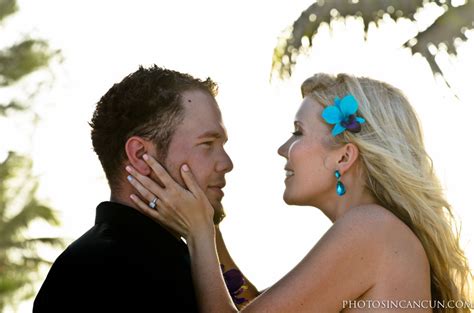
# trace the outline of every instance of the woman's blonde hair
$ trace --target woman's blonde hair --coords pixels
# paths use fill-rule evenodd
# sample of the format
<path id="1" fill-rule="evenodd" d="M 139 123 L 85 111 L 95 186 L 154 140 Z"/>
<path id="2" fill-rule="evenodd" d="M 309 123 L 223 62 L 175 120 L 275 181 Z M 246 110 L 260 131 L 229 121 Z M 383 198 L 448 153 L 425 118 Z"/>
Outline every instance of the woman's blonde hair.
<path id="1" fill-rule="evenodd" d="M 325 107 L 334 103 L 335 96 L 341 98 L 350 93 L 356 98 L 359 104 L 358 115 L 366 120 L 360 133 L 345 132 L 333 138 L 336 144 L 353 143 L 359 148 L 361 163 L 363 169 L 367 187 L 384 207 L 388 209 L 407 225 L 414 232 L 421 242 L 429 259 L 431 274 L 431 288 L 432 300 L 444 301 L 445 307 L 434 308 L 435 312 L 469 312 L 468 305 L 463 308 L 447 308 L 449 300 L 470 301 L 469 288 L 472 278 L 466 256 L 460 246 L 458 228 L 450 206 L 444 196 L 441 185 L 435 174 L 431 160 L 425 149 L 419 121 L 411 105 L 401 91 L 385 83 L 367 78 L 360 78 L 344 74 L 333 76 L 326 74 L 316 74 L 303 82 L 301 89 L 303 97 L 309 96 Z"/>

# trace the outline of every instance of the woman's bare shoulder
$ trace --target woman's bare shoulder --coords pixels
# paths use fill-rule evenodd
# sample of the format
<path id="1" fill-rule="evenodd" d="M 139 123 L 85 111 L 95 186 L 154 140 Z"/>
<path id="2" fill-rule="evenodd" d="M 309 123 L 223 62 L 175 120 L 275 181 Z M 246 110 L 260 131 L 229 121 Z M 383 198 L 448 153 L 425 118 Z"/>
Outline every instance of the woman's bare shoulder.
<path id="1" fill-rule="evenodd" d="M 409 229 L 390 212 L 379 206 L 363 206 L 351 210 L 338 219 L 298 265 L 277 283 L 249 306 L 256 312 L 263 312 L 266 308 L 275 307 L 280 307 L 282 312 L 342 311 L 344 300 L 353 299 L 397 298 L 402 299 L 408 298 L 408 292 L 417 296 L 417 290 L 430 290 L 424 284 L 415 281 L 429 282 L 429 277 L 425 279 L 412 273 L 406 273 L 407 265 L 402 265 L 405 260 L 398 265 L 393 260 L 389 260 L 390 253 L 399 249 L 405 249 L 398 237 L 408 236 Z M 405 270 L 405 274 L 394 278 L 397 272 Z M 402 251 L 399 255 L 411 255 L 411 252 Z M 391 262 L 392 270 L 388 270 L 387 262 Z M 384 276 L 379 273 L 391 274 L 393 277 Z M 413 271 L 420 268 L 416 265 Z"/>
<path id="2" fill-rule="evenodd" d="M 354 249 L 360 249 L 365 247 L 367 257 L 373 259 L 371 270 L 377 273 L 373 292 L 384 285 L 383 290 L 389 285 L 400 292 L 410 290 L 411 294 L 421 292 L 426 293 L 429 288 L 429 262 L 423 246 L 421 242 L 413 231 L 400 219 L 394 214 L 384 207 L 377 205 L 368 205 L 351 209 L 346 214 L 336 221 L 335 225 L 340 222 L 339 228 L 352 228 L 354 236 L 362 236 L 365 240 L 355 241 L 359 244 L 352 247 Z"/>
<path id="3" fill-rule="evenodd" d="M 401 232 L 409 230 L 407 226 L 391 212 L 387 209 L 379 205 L 373 204 L 368 204 L 352 208 L 339 218 L 335 222 L 332 227 L 334 235 L 348 234 L 349 232 L 352 238 L 369 239 L 371 241 L 367 244 L 376 244 L 385 240 L 386 239 L 384 235 L 394 231 Z"/>
<path id="4" fill-rule="evenodd" d="M 393 213 L 385 207 L 375 204 L 369 204 L 352 208 L 337 220 L 334 225 L 340 224 L 346 226 L 350 226 L 354 227 L 358 225 L 358 229 L 365 231 L 375 231 L 385 233 L 393 231 L 398 232 L 402 232 L 411 231 L 409 227 Z"/>
<path id="5" fill-rule="evenodd" d="M 365 204 L 367 205 L 362 205 L 350 209 L 343 215 L 337 221 L 344 221 L 351 220 L 359 222 L 370 223 L 376 222 L 378 224 L 381 222 L 391 222 L 393 218 L 397 218 L 390 210 L 380 205 L 376 204 Z"/>
<path id="6" fill-rule="evenodd" d="M 333 226 L 352 230 L 356 236 L 360 233 L 371 238 L 371 242 L 376 245 L 378 244 L 385 248 L 402 244 L 404 248 L 413 249 L 423 249 L 420 241 L 412 229 L 393 213 L 385 207 L 374 204 L 358 206 L 351 209 L 337 220 Z"/>

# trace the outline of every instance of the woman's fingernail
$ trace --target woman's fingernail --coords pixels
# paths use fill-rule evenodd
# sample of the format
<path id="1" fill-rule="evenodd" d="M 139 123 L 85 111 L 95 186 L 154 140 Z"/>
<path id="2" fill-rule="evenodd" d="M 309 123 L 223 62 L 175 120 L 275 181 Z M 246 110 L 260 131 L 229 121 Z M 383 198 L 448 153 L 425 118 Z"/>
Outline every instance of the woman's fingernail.
<path id="1" fill-rule="evenodd" d="M 189 170 L 189 168 L 187 164 L 185 164 L 182 166 L 182 170 L 186 172 L 190 171 Z"/>
<path id="2" fill-rule="evenodd" d="M 149 158 L 147 154 L 144 154 L 143 157 L 144 160 L 148 160 Z"/>
<path id="3" fill-rule="evenodd" d="M 128 175 L 127 177 L 128 181 L 132 181 L 132 179 L 133 179 L 131 175 Z"/>
<path id="4" fill-rule="evenodd" d="M 126 166 L 126 168 L 125 169 L 129 172 L 133 171 L 132 170 L 130 166 Z"/>
<path id="5" fill-rule="evenodd" d="M 131 194 L 130 197 L 132 200 L 136 200 L 136 196 L 133 194 Z"/>

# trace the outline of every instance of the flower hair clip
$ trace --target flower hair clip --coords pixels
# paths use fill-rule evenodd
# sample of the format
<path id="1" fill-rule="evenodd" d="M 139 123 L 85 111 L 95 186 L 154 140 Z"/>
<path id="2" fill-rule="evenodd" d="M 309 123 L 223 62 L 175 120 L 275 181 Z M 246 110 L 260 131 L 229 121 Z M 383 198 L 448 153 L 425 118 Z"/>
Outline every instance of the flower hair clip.
<path id="1" fill-rule="evenodd" d="M 355 115 L 358 109 L 358 103 L 354 96 L 350 93 L 341 99 L 336 97 L 334 101 L 334 105 L 327 106 L 322 112 L 322 116 L 325 121 L 330 124 L 336 124 L 332 130 L 332 135 L 335 136 L 347 130 L 353 133 L 357 133 L 361 131 L 361 124 L 365 123 L 365 119 L 362 118 Z"/>

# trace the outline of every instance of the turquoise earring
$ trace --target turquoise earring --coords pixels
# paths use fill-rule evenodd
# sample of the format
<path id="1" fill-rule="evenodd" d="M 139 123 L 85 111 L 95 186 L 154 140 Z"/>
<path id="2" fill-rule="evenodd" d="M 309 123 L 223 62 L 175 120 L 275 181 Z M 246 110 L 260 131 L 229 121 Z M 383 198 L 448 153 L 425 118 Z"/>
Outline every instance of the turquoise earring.
<path id="1" fill-rule="evenodd" d="M 340 172 L 337 169 L 334 174 L 337 180 L 336 191 L 338 195 L 339 196 L 343 196 L 346 192 L 345 186 L 343 184 L 340 180 L 341 176 Z"/>

